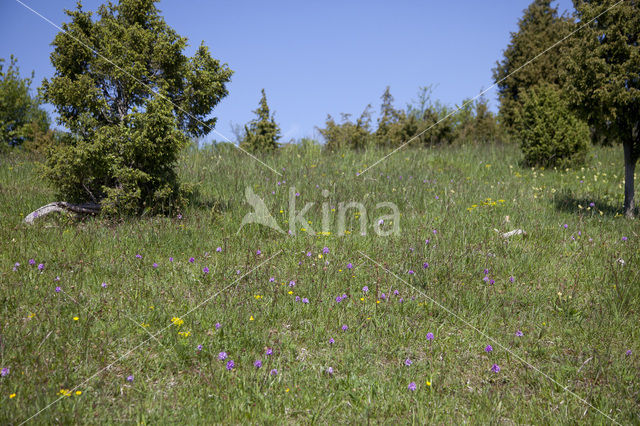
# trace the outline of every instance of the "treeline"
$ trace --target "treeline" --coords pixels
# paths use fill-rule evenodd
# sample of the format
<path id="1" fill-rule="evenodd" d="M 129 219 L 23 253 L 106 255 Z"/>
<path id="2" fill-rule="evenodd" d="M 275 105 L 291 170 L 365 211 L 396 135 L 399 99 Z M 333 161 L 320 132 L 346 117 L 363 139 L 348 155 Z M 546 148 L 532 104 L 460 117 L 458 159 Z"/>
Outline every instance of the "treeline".
<path id="1" fill-rule="evenodd" d="M 370 104 L 354 122 L 349 114 L 342 114 L 339 124 L 329 114 L 323 128 L 318 128 L 328 150 L 338 150 L 346 148 L 363 149 L 373 146 L 388 148 L 396 148 L 410 141 L 413 146 L 429 146 L 438 144 L 465 143 L 486 143 L 499 139 L 500 133 L 497 118 L 489 109 L 487 100 L 483 97 L 473 100 L 464 100 L 459 107 L 452 108 L 431 99 L 431 87 L 424 87 L 420 89 L 417 100 L 403 109 L 397 109 L 393 104 L 394 99 L 388 86 L 381 97 L 380 114 L 374 125 L 372 118 L 372 108 Z"/>

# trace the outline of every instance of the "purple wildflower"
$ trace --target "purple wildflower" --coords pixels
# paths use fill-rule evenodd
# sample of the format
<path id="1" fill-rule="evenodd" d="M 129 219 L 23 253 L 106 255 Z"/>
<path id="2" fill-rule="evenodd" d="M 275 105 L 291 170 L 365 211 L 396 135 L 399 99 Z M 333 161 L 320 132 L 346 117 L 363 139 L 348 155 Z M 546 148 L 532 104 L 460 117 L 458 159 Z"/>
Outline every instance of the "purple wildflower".
<path id="1" fill-rule="evenodd" d="M 408 273 L 410 275 L 412 275 L 416 273 L 412 270 L 409 270 Z"/>
<path id="2" fill-rule="evenodd" d="M 138 259 L 141 259 L 142 257 L 142 255 L 140 254 L 136 254 L 136 256 L 134 256 Z M 131 375 L 130 377 L 132 377 Z"/>
<path id="3" fill-rule="evenodd" d="M 523 336 L 523 332 L 521 330 L 517 330 L 515 333 L 516 338 L 517 337 L 521 337 Z"/>
<path id="4" fill-rule="evenodd" d="M 348 263 L 347 266 L 348 269 L 352 269 L 353 267 L 352 263 Z"/>
<path id="5" fill-rule="evenodd" d="M 196 349 L 198 350 L 196 351 L 201 351 L 203 348 L 202 344 L 199 344 Z"/>
<path id="6" fill-rule="evenodd" d="M 172 262 L 174 261 L 174 258 L 173 257 L 169 257 L 169 261 Z"/>
<path id="7" fill-rule="evenodd" d="M 55 289 L 55 292 L 58 293 L 61 291 L 61 287 L 59 286 L 58 285 Z"/>
<path id="8" fill-rule="evenodd" d="M 262 366 L 262 362 L 261 360 L 257 360 L 254 362 L 254 366 L 257 368 L 261 368 Z"/>
<path id="9" fill-rule="evenodd" d="M 626 355 L 629 356 L 633 353 L 632 352 L 629 348 L 626 352 Z"/>
<path id="10" fill-rule="evenodd" d="M 190 257 L 189 260 L 190 263 L 194 263 L 195 262 L 195 258 L 194 257 Z"/>
<path id="11" fill-rule="evenodd" d="M 415 391 L 417 388 L 415 382 L 411 382 L 408 386 L 408 390 L 413 391 Z"/>
<path id="12" fill-rule="evenodd" d="M 273 353 L 273 352 L 272 348 L 267 348 L 266 351 L 266 355 L 272 355 Z"/>
<path id="13" fill-rule="evenodd" d="M 218 356 L 219 360 L 225 360 L 227 357 L 227 353 L 223 351 L 224 352 L 220 352 Z"/>
<path id="14" fill-rule="evenodd" d="M 204 268 L 203 266 L 203 272 L 204 274 L 208 274 L 209 272 L 209 268 L 205 266 Z"/>
<path id="15" fill-rule="evenodd" d="M 270 372 L 270 373 L 272 376 L 276 376 L 278 373 L 277 369 L 272 369 Z"/>
<path id="16" fill-rule="evenodd" d="M 300 301 L 300 297 L 298 296 L 296 296 L 295 299 L 296 302 L 299 302 Z"/>
<path id="17" fill-rule="evenodd" d="M 226 368 L 228 370 L 232 370 L 235 366 L 235 364 L 233 360 L 229 360 L 227 363 Z"/>
<path id="18" fill-rule="evenodd" d="M 256 252 L 256 255 L 260 255 L 262 253 L 260 249 L 259 248 Z"/>
<path id="19" fill-rule="evenodd" d="M 623 242 L 627 241 L 629 239 L 625 236 L 623 236 L 622 239 Z"/>
<path id="20" fill-rule="evenodd" d="M 128 382 L 132 382 L 134 381 L 134 377 L 133 375 L 129 375 L 126 379 Z"/>
<path id="21" fill-rule="evenodd" d="M 42 271 L 44 268 L 44 264 L 40 263 L 37 268 L 38 268 L 39 271 Z"/>
<path id="22" fill-rule="evenodd" d="M 362 290 L 364 293 L 368 293 L 369 289 L 368 286 L 364 286 L 362 289 Z"/>
<path id="23" fill-rule="evenodd" d="M 30 258 L 29 263 L 31 266 L 35 265 L 36 261 L 35 263 L 35 259 L 31 259 Z"/>
<path id="24" fill-rule="evenodd" d="M 273 278 L 272 276 L 269 280 L 269 282 L 274 282 L 275 280 L 274 276 Z"/>
<path id="25" fill-rule="evenodd" d="M 500 367 L 496 364 L 493 364 L 492 368 L 491 366 L 491 371 L 495 373 L 498 373 L 500 371 Z"/>
<path id="26" fill-rule="evenodd" d="M 511 276 L 510 275 L 509 281 L 512 283 L 515 281 L 515 277 Z"/>
<path id="27" fill-rule="evenodd" d="M 328 247 L 324 247 L 322 251 L 323 253 L 324 254 L 328 254 L 330 251 Z"/>
<path id="28" fill-rule="evenodd" d="M 0 375 L 1 377 L 5 377 L 5 376 L 9 375 L 10 371 L 11 370 L 7 367 L 5 367 L 0 370 Z"/>
<path id="29" fill-rule="evenodd" d="M 488 353 L 493 351 L 493 349 L 491 345 L 488 345 L 485 347 L 485 351 L 488 352 Z"/>
<path id="30" fill-rule="evenodd" d="M 216 330 L 220 329 L 222 326 L 219 322 L 215 324 L 215 326 Z"/>
<path id="31" fill-rule="evenodd" d="M 405 366 L 409 366 L 412 365 L 412 361 L 408 358 L 404 361 Z"/>
<path id="32" fill-rule="evenodd" d="M 396 296 L 400 295 L 399 294 L 399 292 L 396 288 L 396 290 L 394 290 L 393 294 Z"/>
<path id="33" fill-rule="evenodd" d="M 341 296 L 337 296 L 335 300 L 336 300 L 337 303 L 340 303 L 342 300 Z"/>
<path id="34" fill-rule="evenodd" d="M 332 338 L 329 339 L 329 344 L 334 344 L 335 342 L 336 341 Z"/>
<path id="35" fill-rule="evenodd" d="M 425 262 L 423 264 L 423 269 L 427 269 L 429 267 L 429 263 Z"/>
<path id="36" fill-rule="evenodd" d="M 343 325 L 342 328 L 343 331 L 347 331 L 348 330 L 348 326 L 347 325 Z"/>
<path id="37" fill-rule="evenodd" d="M 106 288 L 107 287 L 107 283 L 105 282 L 104 281 L 101 285 L 101 287 Z"/>
<path id="38" fill-rule="evenodd" d="M 158 264 L 154 262 L 152 265 L 153 268 L 157 268 L 158 266 Z"/>
<path id="39" fill-rule="evenodd" d="M 307 298 L 303 298 L 302 301 L 303 304 L 307 304 L 309 303 L 309 299 Z"/>
<path id="40" fill-rule="evenodd" d="M 293 280 L 292 279 L 289 283 L 289 287 L 294 287 L 296 284 L 297 283 Z"/>
<path id="41" fill-rule="evenodd" d="M 434 340 L 434 334 L 431 332 L 429 332 L 428 334 L 427 332 L 426 339 L 429 341 Z"/>
<path id="42" fill-rule="evenodd" d="M 327 374 L 332 375 L 333 375 L 334 370 L 333 369 L 332 367 L 328 367 L 326 371 L 327 371 Z"/>

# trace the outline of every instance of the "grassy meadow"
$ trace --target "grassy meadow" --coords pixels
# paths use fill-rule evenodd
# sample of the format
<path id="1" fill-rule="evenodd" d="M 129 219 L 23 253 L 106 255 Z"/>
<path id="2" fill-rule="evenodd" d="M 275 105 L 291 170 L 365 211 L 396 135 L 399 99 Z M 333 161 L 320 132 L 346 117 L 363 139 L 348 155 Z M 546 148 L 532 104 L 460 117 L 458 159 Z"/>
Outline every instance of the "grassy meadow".
<path id="1" fill-rule="evenodd" d="M 316 146 L 290 146 L 260 159 L 281 173 L 281 177 L 232 147 L 189 149 L 178 164 L 181 178 L 197 187 L 190 206 L 179 215 L 113 221 L 91 217 L 80 221 L 58 214 L 39 219 L 32 227 L 21 223 L 25 215 L 57 197 L 39 176 L 37 163 L 17 153 L 0 162 L 0 360 L 0 424 L 137 423 L 395 423 L 640 423 L 640 228 L 637 221 L 621 217 L 623 173 L 622 148 L 593 148 L 588 166 L 568 171 L 521 168 L 519 150 L 511 144 L 403 150 L 358 176 L 386 153 L 379 151 L 329 153 Z M 361 202 L 367 211 L 347 210 L 347 235 L 339 236 L 336 230 L 313 236 L 297 229 L 296 235 L 284 235 L 254 223 L 237 230 L 251 208 L 244 199 L 247 186 L 260 196 L 282 229 L 288 229 L 290 187 L 296 187 L 296 209 L 313 202 L 304 218 L 319 232 L 324 202 L 335 220 L 340 202 Z M 400 213 L 400 234 L 382 237 L 371 231 L 379 216 L 390 211 L 375 208 L 378 202 L 395 202 Z M 500 233 L 522 228 L 527 234 L 503 238 Z M 361 235 L 360 221 L 366 219 L 367 235 Z"/>

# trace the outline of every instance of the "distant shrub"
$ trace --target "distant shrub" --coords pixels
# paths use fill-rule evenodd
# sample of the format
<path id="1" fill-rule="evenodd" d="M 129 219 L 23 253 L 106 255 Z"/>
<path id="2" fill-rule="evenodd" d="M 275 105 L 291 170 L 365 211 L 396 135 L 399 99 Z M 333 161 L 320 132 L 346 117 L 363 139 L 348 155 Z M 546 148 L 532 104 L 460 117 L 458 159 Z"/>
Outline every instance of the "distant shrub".
<path id="1" fill-rule="evenodd" d="M 459 143 L 465 143 L 482 144 L 494 142 L 502 139 L 501 130 L 498 125 L 497 118 L 489 109 L 488 100 L 482 96 L 474 101 L 464 100 L 459 110 L 455 115 L 455 140 Z"/>
<path id="2" fill-rule="evenodd" d="M 520 139 L 521 147 L 526 165 L 551 166 L 568 167 L 585 163 L 590 135 L 588 125 L 576 117 L 570 110 L 567 102 L 562 98 L 561 93 L 557 88 L 549 85 L 542 85 L 524 92 L 522 110 L 516 115 L 516 136 Z"/>
<path id="3" fill-rule="evenodd" d="M 454 123 L 452 118 L 446 116 L 451 112 L 448 108 L 439 102 L 431 102 L 430 95 L 431 87 L 420 88 L 419 99 L 415 105 L 408 105 L 406 111 L 395 109 L 392 105 L 393 100 L 388 87 L 381 97 L 381 113 L 378 122 L 378 127 L 375 133 L 378 146 L 390 148 L 394 148 L 410 142 L 412 146 L 426 145 L 447 144 L 452 142 L 454 138 Z"/>
<path id="4" fill-rule="evenodd" d="M 325 140 L 325 147 L 330 150 L 335 151 L 345 148 L 349 148 L 358 150 L 363 149 L 369 145 L 373 138 L 370 128 L 371 119 L 370 106 L 367 106 L 359 118 L 354 123 L 350 119 L 350 114 L 342 114 L 342 123 L 336 123 L 332 116 L 328 114 L 324 128 L 318 128 L 318 130 Z"/>

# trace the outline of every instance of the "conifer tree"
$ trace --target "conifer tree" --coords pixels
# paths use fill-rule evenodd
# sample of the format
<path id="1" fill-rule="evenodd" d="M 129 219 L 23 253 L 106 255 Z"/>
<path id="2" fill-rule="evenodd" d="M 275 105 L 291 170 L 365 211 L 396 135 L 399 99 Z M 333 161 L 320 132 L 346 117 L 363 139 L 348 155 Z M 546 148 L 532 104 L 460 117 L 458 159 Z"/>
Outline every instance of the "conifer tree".
<path id="1" fill-rule="evenodd" d="M 183 205 L 185 198 L 174 167 L 181 149 L 187 144 L 188 136 L 202 137 L 214 128 L 216 119 L 210 116 L 211 111 L 228 92 L 225 86 L 233 73 L 228 67 L 212 57 L 207 47 L 201 43 L 193 57 L 184 56 L 188 41 L 167 25 L 156 6 L 156 0 L 121 0 L 116 4 L 108 2 L 100 6 L 96 14 L 84 11 L 79 2 L 76 9 L 65 11 L 70 20 L 54 38 L 51 59 L 56 75 L 43 81 L 43 98 L 54 105 L 59 116 L 59 123 L 71 131 L 72 136 L 53 146 L 47 160 L 46 174 L 66 201 L 82 203 L 92 202 L 101 206 L 104 213 L 115 215 L 168 212 Z"/>
<path id="2" fill-rule="evenodd" d="M 493 79 L 497 83 L 500 106 L 500 121 L 506 130 L 513 131 L 516 112 L 522 105 L 522 93 L 535 86 L 544 83 L 558 86 L 562 85 L 561 59 L 565 45 L 556 46 L 534 60 L 526 63 L 553 45 L 571 32 L 574 26 L 573 21 L 565 16 L 559 16 L 557 8 L 552 6 L 552 0 L 534 0 L 524 12 L 518 23 L 519 30 L 511 35 L 511 40 L 504 53 L 503 59 L 497 63 L 493 71 Z"/>
<path id="3" fill-rule="evenodd" d="M 265 90 L 261 89 L 262 96 L 259 103 L 259 107 L 253 111 L 256 115 L 255 119 L 245 126 L 245 134 L 244 139 L 241 143 L 242 147 L 252 152 L 262 152 L 275 150 L 278 146 L 278 140 L 281 138 L 279 125 L 275 122 L 274 115 L 271 113 L 267 102 Z"/>
<path id="4" fill-rule="evenodd" d="M 624 210 L 626 216 L 633 216 L 635 207 L 634 175 L 636 165 L 640 156 L 640 0 L 628 0 L 618 3 L 612 0 L 574 0 L 578 18 L 587 25 L 577 33 L 566 58 L 567 80 L 566 91 L 573 106 L 592 128 L 595 134 L 604 136 L 611 142 L 620 142 L 623 146 L 625 171 Z"/>

